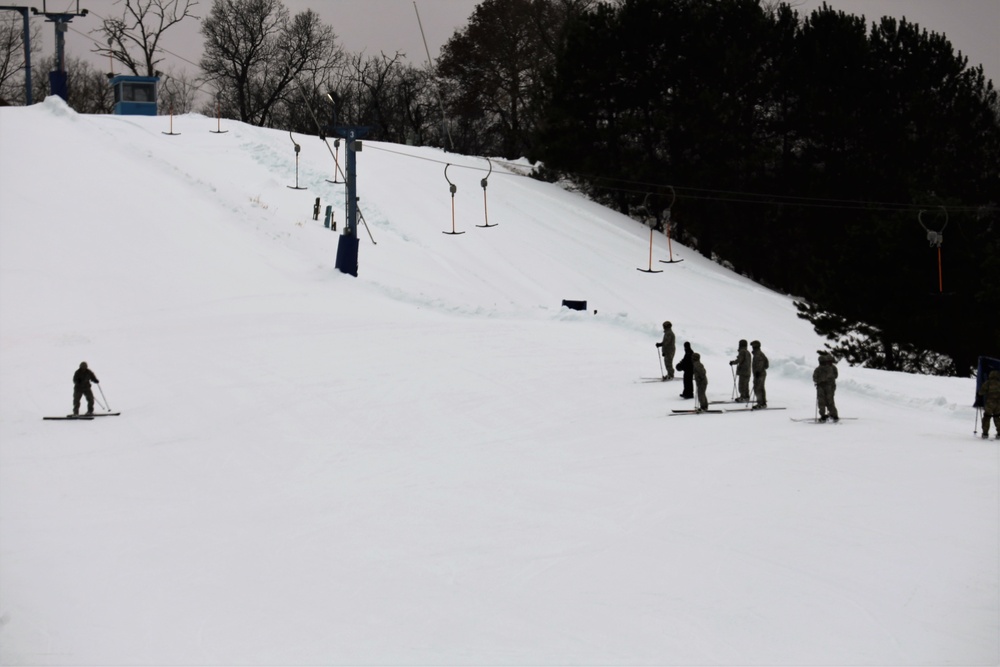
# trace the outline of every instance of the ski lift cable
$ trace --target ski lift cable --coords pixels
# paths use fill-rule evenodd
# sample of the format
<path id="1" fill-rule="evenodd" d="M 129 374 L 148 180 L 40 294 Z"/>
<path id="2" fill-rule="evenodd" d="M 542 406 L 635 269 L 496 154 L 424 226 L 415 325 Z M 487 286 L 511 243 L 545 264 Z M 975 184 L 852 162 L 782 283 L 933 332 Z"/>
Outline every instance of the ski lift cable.
<path id="1" fill-rule="evenodd" d="M 783 195 L 703 188 L 688 186 L 677 186 L 677 190 L 687 193 L 709 193 L 735 196 L 714 197 L 685 194 L 685 198 L 750 203 L 821 206 L 821 204 L 809 204 L 813 202 L 830 203 L 832 208 L 850 208 L 852 204 L 859 208 L 882 208 L 882 210 L 912 210 L 920 207 L 916 204 L 861 200 L 808 197 L 792 195 Z M 606 185 L 597 182 L 594 187 L 616 191 L 638 193 L 646 192 L 648 187 L 670 187 L 661 184 L 601 177 L 597 180 L 609 181 L 646 187 L 636 189 Z M 958 209 L 979 210 L 982 206 L 966 206 Z M 761 199 L 745 199 L 741 197 L 756 197 Z"/>
<path id="2" fill-rule="evenodd" d="M 876 202 L 861 200 L 844 200 L 804 197 L 789 195 L 773 195 L 758 193 L 677 186 L 681 190 L 693 192 L 703 192 L 767 198 L 766 200 L 741 199 L 730 197 L 723 198 L 685 195 L 686 199 L 727 201 L 735 203 L 780 204 L 795 202 L 799 206 L 807 207 L 864 210 L 914 210 L 918 205 L 904 203 Z M 370 148 L 421 160 L 442 163 L 442 161 L 383 148 L 369 144 Z M 985 206 L 973 206 L 951 207 L 956 211 L 994 211 L 996 206 Z M 661 186 L 661 184 L 653 184 L 623 179 L 616 179 L 601 176 L 596 178 L 625 184 Z M 100 43 L 89 34 L 81 32 L 72 26 L 68 26 L 71 31 L 91 41 L 100 47 Z M 200 65 L 161 47 L 160 50 L 200 69 Z M 601 185 L 596 185 L 604 189 L 625 192 L 638 192 L 625 188 L 619 188 Z M 483 170 L 477 167 L 461 165 L 453 165 L 459 168 Z M 498 172 L 502 175 L 513 176 L 524 176 L 516 173 Z M 828 202 L 834 205 L 828 206 L 808 202 Z M 195 89 L 204 92 L 204 87 L 192 84 Z M 104 21 L 105 19 L 95 12 L 89 13 Z M 581 176 L 596 177 L 593 175 L 581 174 Z M 857 204 L 852 207 L 845 204 Z"/>
<path id="3" fill-rule="evenodd" d="M 723 197 L 692 194 L 684 194 L 684 199 L 765 205 L 793 206 L 805 208 L 824 208 L 838 210 L 856 210 L 905 212 L 920 209 L 920 204 L 911 204 L 879 202 L 868 202 L 861 200 L 842 200 L 798 197 L 792 196 L 743 193 L 747 196 L 767 197 L 767 199 L 749 199 L 741 197 L 727 196 Z M 616 192 L 642 194 L 647 191 L 643 189 L 624 188 L 599 185 L 595 187 Z M 971 211 L 996 210 L 994 206 L 961 206 L 951 208 L 957 211 Z M 678 186 L 678 189 L 696 192 L 711 192 L 726 193 L 727 191 L 710 190 Z"/>
<path id="4" fill-rule="evenodd" d="M 684 199 L 753 204 L 778 205 L 785 205 L 809 208 L 825 208 L 841 210 L 912 211 L 921 207 L 917 204 L 876 201 L 806 197 L 791 195 L 784 195 L 681 186 L 675 186 L 657 183 L 601 177 L 597 180 L 623 184 L 617 185 L 598 183 L 593 187 L 611 191 L 638 194 L 645 194 L 651 188 L 674 188 L 682 193 Z M 373 149 L 413 159 L 442 164 L 446 161 L 368 144 Z M 954 211 L 975 211 L 994 210 L 996 206 L 984 205 L 952 207 Z M 472 165 L 451 164 L 453 167 L 478 171 L 488 171 L 481 167 Z M 526 178 L 525 174 L 502 170 L 498 175 Z M 622 187 L 626 185 L 640 186 L 641 188 Z"/>

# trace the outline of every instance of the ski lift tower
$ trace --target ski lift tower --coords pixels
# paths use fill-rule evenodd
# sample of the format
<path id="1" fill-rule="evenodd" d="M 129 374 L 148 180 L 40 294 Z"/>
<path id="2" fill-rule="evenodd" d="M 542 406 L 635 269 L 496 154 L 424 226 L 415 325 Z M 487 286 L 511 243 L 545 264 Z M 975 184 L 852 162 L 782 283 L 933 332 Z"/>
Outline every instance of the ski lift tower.
<path id="1" fill-rule="evenodd" d="M 88 15 L 88 9 L 79 10 L 79 0 L 77 0 L 76 12 L 47 12 L 46 0 L 43 0 L 43 8 L 40 13 L 44 15 L 47 21 L 55 23 L 56 55 L 56 65 L 57 69 L 49 73 L 50 89 L 50 94 L 56 95 L 68 101 L 68 88 L 67 75 L 65 67 L 65 34 L 68 29 L 68 25 L 75 17 L 84 17 Z M 32 8 L 33 14 L 40 14 L 36 8 Z"/>
<path id="2" fill-rule="evenodd" d="M 335 105 L 330 126 L 321 128 L 324 133 L 331 134 L 345 140 L 346 148 L 346 196 L 345 227 L 339 239 L 335 267 L 342 272 L 358 277 L 358 252 L 359 242 L 357 234 L 358 216 L 356 174 L 356 153 L 362 150 L 362 143 L 360 139 L 367 135 L 370 130 L 368 126 L 345 126 L 337 124 L 336 109 L 336 100 L 328 93 L 327 98 Z"/>

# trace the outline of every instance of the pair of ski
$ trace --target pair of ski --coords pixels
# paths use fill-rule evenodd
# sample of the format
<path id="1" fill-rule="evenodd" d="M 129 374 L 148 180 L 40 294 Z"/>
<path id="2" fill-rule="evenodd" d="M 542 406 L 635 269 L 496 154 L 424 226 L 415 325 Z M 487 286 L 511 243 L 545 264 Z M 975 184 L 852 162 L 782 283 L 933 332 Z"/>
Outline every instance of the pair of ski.
<path id="1" fill-rule="evenodd" d="M 690 409 L 673 409 L 670 416 L 676 416 L 694 414 L 728 414 L 741 413 L 758 412 L 768 410 L 784 410 L 784 407 L 769 407 L 765 408 L 748 408 L 726 409 L 710 409 L 706 410 Z"/>
<path id="2" fill-rule="evenodd" d="M 639 381 L 643 383 L 650 383 L 671 381 L 676 378 L 671 377 L 664 376 L 660 377 L 640 377 Z"/>
<path id="3" fill-rule="evenodd" d="M 43 417 L 43 420 L 85 420 L 87 421 L 92 420 L 96 417 L 115 416 L 119 416 L 121 412 L 109 412 L 105 413 L 97 413 L 78 415 L 54 416 L 49 416 Z"/>
<path id="4" fill-rule="evenodd" d="M 800 423 L 823 424 L 837 424 L 841 421 L 848 420 L 854 420 L 858 418 L 850 417 L 841 417 L 837 420 L 830 419 L 824 420 L 814 417 L 807 418 L 791 418 L 792 421 Z"/>

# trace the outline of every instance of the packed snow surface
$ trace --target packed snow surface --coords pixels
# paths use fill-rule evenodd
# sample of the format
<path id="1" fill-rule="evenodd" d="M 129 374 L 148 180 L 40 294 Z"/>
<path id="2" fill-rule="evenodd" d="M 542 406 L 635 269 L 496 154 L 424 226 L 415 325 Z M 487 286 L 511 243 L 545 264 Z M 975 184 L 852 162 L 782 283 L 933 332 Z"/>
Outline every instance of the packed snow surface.
<path id="1" fill-rule="evenodd" d="M 528 178 L 526 164 L 493 160 L 486 191 L 487 159 L 369 141 L 356 157 L 362 226 L 357 278 L 334 269 L 346 201 L 330 150 L 317 138 L 290 134 L 236 123 L 193 115 L 168 118 L 78 115 L 52 97 L 33 107 L 0 109 L 0 662 L 5 665 L 304 665 L 350 664 L 598 665 L 986 665 L 1000 661 L 1000 467 L 997 444 L 975 436 L 974 380 L 918 376 L 839 366 L 839 425 L 794 422 L 816 414 L 811 375 L 824 342 L 797 313 L 792 302 L 656 233 L 650 258 L 649 228 L 564 189 Z M 680 382 L 641 382 L 660 375 L 657 343 L 664 319 L 704 357 L 711 400 L 731 399 L 737 342 L 758 339 L 770 360 L 768 403 L 783 410 L 670 417 L 671 410 L 693 406 L 679 397 Z M 71 411 L 72 374 L 83 360 L 100 379 L 96 398 L 123 415 L 87 421 L 42 421 Z M 585 312 L 561 308 L 562 299 L 587 300 Z M 337 232 L 322 225 L 326 205 L 332 205 Z"/>

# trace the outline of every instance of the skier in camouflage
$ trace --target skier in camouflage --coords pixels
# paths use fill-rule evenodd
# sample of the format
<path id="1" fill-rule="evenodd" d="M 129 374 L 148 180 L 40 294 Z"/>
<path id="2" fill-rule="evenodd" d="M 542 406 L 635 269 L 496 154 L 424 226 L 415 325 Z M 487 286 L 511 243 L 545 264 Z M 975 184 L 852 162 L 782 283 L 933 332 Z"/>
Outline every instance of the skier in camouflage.
<path id="1" fill-rule="evenodd" d="M 709 409 L 709 403 L 707 397 L 707 390 L 708 382 L 706 369 L 701 362 L 699 353 L 694 353 L 691 358 L 692 362 L 694 379 L 697 390 L 697 410 L 702 411 Z"/>
<path id="2" fill-rule="evenodd" d="M 73 398 L 73 415 L 78 415 L 80 407 L 81 397 L 87 398 L 87 415 L 93 415 L 94 397 L 91 387 L 91 382 L 96 383 L 100 383 L 88 366 L 86 362 L 82 362 L 73 376 L 74 389 Z"/>
<path id="3" fill-rule="evenodd" d="M 756 399 L 755 409 L 767 408 L 765 384 L 769 362 L 767 357 L 761 350 L 761 343 L 756 340 L 751 342 L 752 352 L 752 361 L 753 389 Z"/>
<path id="4" fill-rule="evenodd" d="M 689 399 L 694 398 L 694 393 L 692 377 L 693 367 L 693 359 L 692 361 L 693 350 L 689 342 L 684 342 L 683 346 L 685 351 L 681 360 L 676 366 L 676 370 L 681 371 L 682 375 L 683 389 L 681 394 L 681 398 Z"/>
<path id="5" fill-rule="evenodd" d="M 993 370 L 988 374 L 988 378 L 980 387 L 978 394 L 984 397 L 984 403 L 982 421 L 982 438 L 987 440 L 989 433 L 989 427 L 991 418 L 997 434 L 996 439 L 1000 440 L 1000 371 Z"/>
<path id="6" fill-rule="evenodd" d="M 661 349 L 667 375 L 663 378 L 667 380 L 673 379 L 675 371 L 673 361 L 676 352 L 675 335 L 672 329 L 672 323 L 666 320 L 663 324 L 663 338 L 661 342 L 656 343 L 656 347 Z"/>
<path id="7" fill-rule="evenodd" d="M 819 366 L 814 370 L 813 379 L 817 392 L 817 402 L 819 414 L 819 421 L 824 422 L 831 418 L 834 422 L 839 421 L 839 415 L 836 407 L 834 398 L 838 373 L 833 356 L 822 352 L 819 356 Z"/>
<path id="8" fill-rule="evenodd" d="M 736 366 L 735 372 L 738 379 L 738 394 L 737 401 L 749 403 L 750 399 L 750 381 L 752 370 L 752 366 L 751 355 L 747 348 L 747 340 L 739 340 L 739 347 L 736 359 L 729 362 L 731 366 Z"/>

